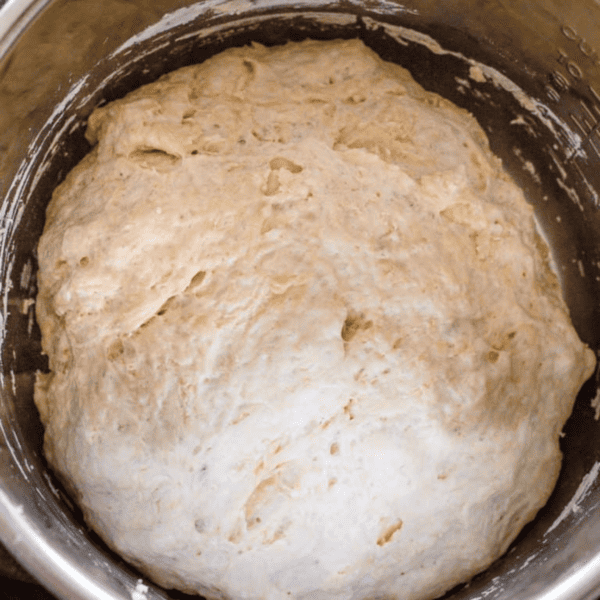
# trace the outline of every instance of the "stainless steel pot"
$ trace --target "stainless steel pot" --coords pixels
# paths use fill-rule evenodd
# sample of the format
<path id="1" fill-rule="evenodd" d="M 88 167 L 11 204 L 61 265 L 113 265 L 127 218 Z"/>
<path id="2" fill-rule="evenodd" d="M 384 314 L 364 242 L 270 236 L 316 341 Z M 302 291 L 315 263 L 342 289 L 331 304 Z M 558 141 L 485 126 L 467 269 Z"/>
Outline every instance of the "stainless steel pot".
<path id="1" fill-rule="evenodd" d="M 173 68 L 198 61 L 226 47 L 256 40 L 269 45 L 301 38 L 360 37 L 384 57 L 408 68 L 422 85 L 469 109 L 488 132 L 493 149 L 535 205 L 538 221 L 552 247 L 573 321 L 582 338 L 596 350 L 600 347 L 600 0 L 367 0 L 202 0 L 9 0 L 0 11 L 0 307 L 1 324 L 0 415 L 0 537 L 17 559 L 56 596 L 66 599 L 111 599 L 184 598 L 182 594 L 157 589 L 113 554 L 83 524 L 79 513 L 47 468 L 41 451 L 42 431 L 32 400 L 33 373 L 46 367 L 33 314 L 36 263 L 35 252 L 51 190 L 88 150 L 83 134 L 86 119 L 94 106 L 115 98 Z M 504 557 L 470 583 L 447 594 L 454 600 L 594 600 L 600 597 L 600 435 L 598 375 L 583 388 L 562 440 L 565 458 L 561 477 L 549 503 L 522 533 Z"/>

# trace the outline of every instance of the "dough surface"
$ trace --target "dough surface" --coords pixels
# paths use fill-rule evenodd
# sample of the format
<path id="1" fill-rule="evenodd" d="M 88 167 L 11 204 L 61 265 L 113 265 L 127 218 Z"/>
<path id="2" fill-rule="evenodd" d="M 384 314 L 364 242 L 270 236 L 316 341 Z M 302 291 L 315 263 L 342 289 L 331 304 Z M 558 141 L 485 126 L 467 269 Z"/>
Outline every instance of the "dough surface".
<path id="1" fill-rule="evenodd" d="M 77 500 L 89 524 L 117 551 L 161 585 L 214 598 L 257 600 L 358 600 L 381 597 L 408 600 L 433 598 L 491 564 L 547 500 L 560 469 L 559 435 L 579 389 L 594 368 L 595 358 L 574 331 L 529 206 L 489 150 L 485 135 L 469 114 L 419 87 L 403 68 L 383 62 L 359 41 L 305 42 L 268 49 L 259 45 L 224 52 L 202 64 L 178 70 L 92 113 L 86 134 L 94 149 L 54 192 L 40 244 L 37 313 L 51 372 L 38 376 L 35 399 L 46 429 L 45 453 Z"/>

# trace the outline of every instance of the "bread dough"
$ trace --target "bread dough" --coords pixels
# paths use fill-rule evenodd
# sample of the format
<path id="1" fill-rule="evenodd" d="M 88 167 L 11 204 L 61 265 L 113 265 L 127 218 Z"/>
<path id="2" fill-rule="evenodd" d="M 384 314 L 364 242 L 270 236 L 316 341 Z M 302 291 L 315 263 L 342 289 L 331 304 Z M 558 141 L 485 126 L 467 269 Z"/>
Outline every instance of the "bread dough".
<path id="1" fill-rule="evenodd" d="M 359 41 L 305 42 L 268 49 L 258 45 L 227 51 L 199 65 L 180 69 L 92 113 L 86 135 L 94 148 L 54 192 L 39 249 L 38 318 L 51 371 L 39 375 L 35 397 L 46 430 L 45 453 L 80 505 L 89 524 L 119 553 L 161 585 L 214 598 L 289 600 L 427 599 L 436 596 L 491 564 L 547 500 L 560 469 L 559 435 L 581 384 L 591 373 L 596 359 L 573 330 L 530 207 L 490 152 L 484 134 L 469 114 L 419 87 L 404 69 L 382 61 Z"/>

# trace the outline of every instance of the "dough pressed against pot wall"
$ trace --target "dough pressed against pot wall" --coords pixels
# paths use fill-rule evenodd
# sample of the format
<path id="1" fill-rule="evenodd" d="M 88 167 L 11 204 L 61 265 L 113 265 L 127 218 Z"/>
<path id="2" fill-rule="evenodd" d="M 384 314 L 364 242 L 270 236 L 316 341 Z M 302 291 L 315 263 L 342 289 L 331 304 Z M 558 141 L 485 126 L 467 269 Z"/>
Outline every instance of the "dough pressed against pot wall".
<path id="1" fill-rule="evenodd" d="M 79 502 L 88 521 L 112 547 L 162 585 L 215 598 L 361 598 L 382 595 L 406 598 L 432 598 L 490 565 L 547 500 L 560 469 L 558 437 L 579 388 L 594 368 L 594 357 L 574 332 L 529 206 L 490 153 L 483 133 L 469 114 L 418 87 L 404 69 L 383 62 L 358 41 L 307 42 L 269 49 L 258 46 L 228 51 L 199 65 L 176 71 L 93 113 L 86 133 L 94 149 L 54 192 L 39 250 L 40 269 L 37 314 L 52 372 L 39 376 L 35 399 L 46 428 L 45 454 Z"/>

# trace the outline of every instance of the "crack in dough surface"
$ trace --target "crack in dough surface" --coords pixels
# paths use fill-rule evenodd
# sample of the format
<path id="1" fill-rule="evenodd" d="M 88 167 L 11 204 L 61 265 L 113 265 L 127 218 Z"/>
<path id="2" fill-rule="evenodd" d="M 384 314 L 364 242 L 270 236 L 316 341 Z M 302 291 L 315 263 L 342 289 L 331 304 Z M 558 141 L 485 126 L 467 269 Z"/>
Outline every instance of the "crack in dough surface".
<path id="1" fill-rule="evenodd" d="M 79 502 L 89 523 L 114 549 L 162 585 L 215 598 L 258 600 L 353 600 L 380 597 L 410 600 L 433 598 L 491 564 L 548 499 L 561 465 L 558 437 L 580 387 L 594 367 L 594 355 L 576 336 L 529 206 L 489 150 L 485 136 L 470 114 L 421 89 L 404 69 L 382 61 L 358 41 L 306 42 L 267 49 L 259 45 L 226 51 L 202 64 L 174 72 L 92 113 L 86 134 L 94 148 L 53 194 L 39 248 L 38 318 L 51 371 L 38 377 L 35 399 L 46 429 L 45 454 Z"/>

